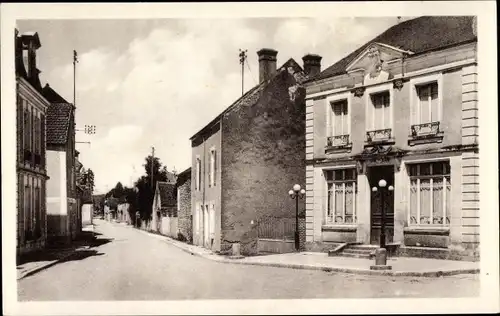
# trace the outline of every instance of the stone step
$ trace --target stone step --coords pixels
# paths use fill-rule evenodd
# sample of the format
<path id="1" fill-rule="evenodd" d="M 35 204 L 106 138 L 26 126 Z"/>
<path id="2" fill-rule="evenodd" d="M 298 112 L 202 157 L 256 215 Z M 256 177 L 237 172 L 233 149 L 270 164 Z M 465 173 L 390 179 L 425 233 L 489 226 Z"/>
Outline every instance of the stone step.
<path id="1" fill-rule="evenodd" d="M 355 249 L 364 250 L 373 251 L 379 248 L 379 246 L 377 245 L 351 245 L 347 248 L 351 249 Z"/>
<path id="2" fill-rule="evenodd" d="M 344 257 L 357 258 L 370 259 L 372 256 L 368 254 L 351 253 L 347 253 L 343 252 L 338 255 L 340 257 Z"/>
<path id="3" fill-rule="evenodd" d="M 370 255 L 373 251 L 374 253 L 375 249 L 372 250 L 368 249 L 358 249 L 348 248 L 343 250 L 343 253 L 362 254 L 365 254 Z"/>

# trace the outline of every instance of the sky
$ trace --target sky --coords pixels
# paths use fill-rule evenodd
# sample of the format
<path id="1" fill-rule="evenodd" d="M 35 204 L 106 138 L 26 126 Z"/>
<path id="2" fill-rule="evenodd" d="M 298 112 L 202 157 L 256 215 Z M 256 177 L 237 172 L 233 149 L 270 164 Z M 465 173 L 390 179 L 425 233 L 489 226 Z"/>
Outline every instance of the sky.
<path id="1" fill-rule="evenodd" d="M 292 57 L 302 66 L 302 58 L 307 52 L 322 55 L 323 70 L 398 22 L 396 17 L 381 18 L 293 18 L 211 19 L 75 20 L 17 20 L 19 32 L 37 31 L 42 45 L 37 54 L 42 85 L 48 84 L 69 102 L 73 102 L 73 50 L 77 51 L 79 61 L 76 68 L 76 128 L 82 128 L 86 125 L 96 125 L 96 133 L 92 136 L 77 131 L 77 142 L 92 142 L 77 144 L 81 163 L 95 172 L 95 193 L 106 193 L 119 181 L 128 187 L 145 172 L 143 165 L 146 156 L 151 153 L 151 147 L 155 146 L 155 154 L 168 169 L 181 172 L 191 165 L 191 137 L 241 96 L 241 66 L 239 62 L 239 49 L 247 49 L 248 65 L 244 65 L 244 91 L 251 89 L 258 82 L 258 61 L 256 52 L 263 47 L 278 50 L 278 67 Z"/>

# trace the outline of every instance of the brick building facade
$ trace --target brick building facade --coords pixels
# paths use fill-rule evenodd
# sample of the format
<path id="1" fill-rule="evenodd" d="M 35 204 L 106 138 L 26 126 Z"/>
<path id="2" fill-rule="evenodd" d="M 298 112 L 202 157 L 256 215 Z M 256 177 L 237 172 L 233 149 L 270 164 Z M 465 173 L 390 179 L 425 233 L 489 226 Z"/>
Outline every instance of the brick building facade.
<path id="1" fill-rule="evenodd" d="M 382 209 L 386 210 L 386 241 L 400 246 L 401 253 L 420 256 L 459 257 L 477 257 L 479 244 L 479 185 L 477 73 L 477 41 L 473 17 L 422 17 L 397 24 L 322 72 L 306 85 L 307 94 L 306 99 L 306 221 L 308 249 L 320 249 L 329 243 L 342 242 L 354 242 L 379 245 L 382 222 Z M 386 188 L 379 185 L 381 179 L 386 181 Z"/>
<path id="2" fill-rule="evenodd" d="M 260 71 L 259 75 L 260 83 L 245 94 L 199 132 L 192 137 L 192 186 L 193 240 L 195 244 L 218 251 L 228 250 L 233 243 L 240 243 L 242 254 L 252 254 L 257 252 L 257 234 L 256 225 L 261 217 L 268 215 L 279 217 L 295 217 L 295 204 L 289 197 L 287 193 L 295 183 L 305 184 L 305 121 L 304 102 L 305 92 L 300 83 L 307 77 L 303 70 L 292 58 L 277 69 L 276 64 L 277 51 L 267 49 L 258 51 Z M 300 200 L 300 210 L 304 209 L 304 201 Z M 308 65 L 309 70 L 317 69 Z M 312 60 L 306 56 L 305 61 Z"/>
<path id="3" fill-rule="evenodd" d="M 30 251 L 44 248 L 46 243 L 46 182 L 47 178 L 46 163 L 45 129 L 46 114 L 49 103 L 43 96 L 37 66 L 36 51 L 42 46 L 37 33 L 26 33 L 19 35 L 16 29 L 15 35 L 16 106 L 17 112 L 16 132 L 17 154 L 16 162 L 17 178 L 17 254 L 22 254 Z"/>
<path id="4" fill-rule="evenodd" d="M 177 194 L 177 203 L 178 225 L 178 230 L 182 237 L 178 236 L 191 244 L 193 240 L 192 227 L 192 220 L 191 197 L 191 168 L 189 168 L 179 174 L 177 178 L 176 188 Z"/>

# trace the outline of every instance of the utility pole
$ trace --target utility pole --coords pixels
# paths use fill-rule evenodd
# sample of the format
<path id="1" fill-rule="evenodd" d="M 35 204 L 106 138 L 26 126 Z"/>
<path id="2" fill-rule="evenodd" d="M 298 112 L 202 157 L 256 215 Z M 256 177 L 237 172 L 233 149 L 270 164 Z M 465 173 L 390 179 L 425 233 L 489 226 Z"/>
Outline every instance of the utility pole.
<path id="1" fill-rule="evenodd" d="M 73 50 L 73 63 L 74 77 L 73 88 L 74 96 L 73 104 L 76 108 L 76 63 L 78 63 L 77 54 L 76 50 Z"/>
<path id="2" fill-rule="evenodd" d="M 156 148 L 152 147 L 152 151 L 151 168 L 151 186 L 153 192 L 154 190 L 154 161 L 155 149 Z"/>
<path id="3" fill-rule="evenodd" d="M 241 65 L 242 73 L 242 96 L 244 93 L 244 64 L 246 60 L 247 56 L 246 54 L 247 50 L 243 50 L 239 49 L 240 53 L 239 55 L 240 59 L 239 61 Z"/>

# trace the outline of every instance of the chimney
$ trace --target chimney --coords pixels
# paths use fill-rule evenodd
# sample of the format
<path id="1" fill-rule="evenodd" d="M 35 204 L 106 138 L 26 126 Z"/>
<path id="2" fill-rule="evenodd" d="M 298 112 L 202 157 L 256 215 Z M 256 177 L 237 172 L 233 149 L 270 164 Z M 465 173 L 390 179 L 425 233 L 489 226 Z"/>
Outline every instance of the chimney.
<path id="1" fill-rule="evenodd" d="M 38 75 L 36 54 L 36 50 L 40 48 L 41 46 L 37 32 L 28 32 L 21 35 L 21 39 L 23 47 L 23 59 L 24 59 L 28 77 L 30 79 L 35 79 Z"/>
<path id="2" fill-rule="evenodd" d="M 276 50 L 264 48 L 257 52 L 259 59 L 259 83 L 263 82 L 263 81 L 267 80 L 275 74 L 277 67 L 276 63 L 277 59 L 276 57 L 278 52 Z"/>
<path id="3" fill-rule="evenodd" d="M 304 67 L 303 67 L 305 72 L 308 77 L 312 77 L 315 76 L 321 72 L 321 61 L 322 57 L 318 55 L 314 54 L 307 54 L 302 58 L 303 60 Z"/>

